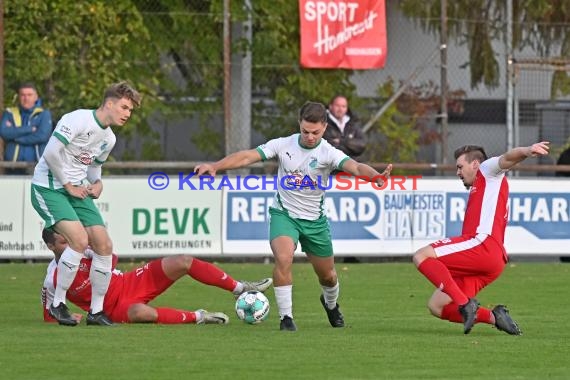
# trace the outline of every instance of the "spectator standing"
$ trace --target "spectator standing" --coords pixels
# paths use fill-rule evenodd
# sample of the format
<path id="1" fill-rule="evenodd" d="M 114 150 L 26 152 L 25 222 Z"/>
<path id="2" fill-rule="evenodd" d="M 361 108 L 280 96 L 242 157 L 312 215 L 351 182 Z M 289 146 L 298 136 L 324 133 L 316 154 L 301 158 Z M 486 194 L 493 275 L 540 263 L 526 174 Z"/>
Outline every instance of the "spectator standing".
<path id="1" fill-rule="evenodd" d="M 50 111 L 42 107 L 36 86 L 30 82 L 25 82 L 19 86 L 17 95 L 18 101 L 17 106 L 6 108 L 3 113 L 0 126 L 0 136 L 4 141 L 4 148 L 3 157 L 5 161 L 20 162 L 38 162 L 52 133 L 52 119 Z M 26 169 L 6 169 L 6 174 L 27 174 Z"/>
<path id="2" fill-rule="evenodd" d="M 327 113 L 327 127 L 324 133 L 323 138 L 329 142 L 334 147 L 340 150 L 354 160 L 359 161 L 359 158 L 365 150 L 366 144 L 366 138 L 359 125 L 357 117 L 353 114 L 348 105 L 348 101 L 345 96 L 338 94 L 333 97 L 329 103 Z M 343 259 L 344 263 L 358 263 L 359 261 L 356 257 L 350 256 Z M 338 171 L 333 171 L 332 174 L 338 173 Z"/>
<path id="3" fill-rule="evenodd" d="M 327 127 L 323 136 L 332 146 L 340 150 L 351 158 L 357 160 L 364 153 L 366 145 L 366 139 L 364 134 L 358 123 L 357 119 L 348 106 L 348 101 L 346 97 L 342 95 L 335 95 L 331 100 L 328 106 L 327 115 Z"/>
<path id="4" fill-rule="evenodd" d="M 5 143 L 1 136 L 0 138 L 0 162 L 4 161 L 4 149 Z M 2 167 L 0 167 L 0 175 L 2 175 L 5 173 L 5 169 Z"/>

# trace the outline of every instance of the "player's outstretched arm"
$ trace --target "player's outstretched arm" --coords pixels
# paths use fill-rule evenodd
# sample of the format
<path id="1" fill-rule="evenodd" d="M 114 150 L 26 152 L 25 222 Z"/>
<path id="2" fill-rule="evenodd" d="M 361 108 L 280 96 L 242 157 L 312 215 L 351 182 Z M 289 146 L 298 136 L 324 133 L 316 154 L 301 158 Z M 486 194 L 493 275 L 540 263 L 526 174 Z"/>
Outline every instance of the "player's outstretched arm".
<path id="1" fill-rule="evenodd" d="M 534 157 L 541 156 L 549 154 L 549 142 L 544 141 L 525 147 L 520 147 L 514 148 L 505 153 L 500 157 L 499 161 L 499 165 L 501 169 L 506 170 L 510 169 L 515 165 L 529 157 Z"/>
<path id="2" fill-rule="evenodd" d="M 352 159 L 347 160 L 341 169 L 345 171 L 356 176 L 368 178 L 370 182 L 376 182 L 377 185 L 381 187 L 389 176 L 390 176 L 392 168 L 392 164 L 388 164 L 384 171 L 380 173 L 370 166 L 366 164 L 359 163 Z"/>
<path id="3" fill-rule="evenodd" d="M 241 168 L 262 160 L 262 157 L 256 149 L 249 150 L 246 150 L 235 152 L 212 164 L 200 164 L 195 167 L 194 171 L 199 176 L 206 174 L 215 175 L 218 170 L 228 170 Z"/>

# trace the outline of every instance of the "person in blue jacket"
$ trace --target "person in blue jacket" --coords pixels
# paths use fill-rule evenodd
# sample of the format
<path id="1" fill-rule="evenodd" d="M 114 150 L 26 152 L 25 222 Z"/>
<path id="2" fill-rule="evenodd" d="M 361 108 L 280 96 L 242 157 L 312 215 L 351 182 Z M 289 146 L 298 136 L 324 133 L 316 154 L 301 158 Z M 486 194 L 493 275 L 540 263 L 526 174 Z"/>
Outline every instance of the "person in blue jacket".
<path id="1" fill-rule="evenodd" d="M 30 82 L 26 82 L 19 85 L 17 96 L 19 105 L 6 108 L 3 113 L 0 126 L 0 136 L 4 141 L 5 146 L 4 151 L 4 160 L 14 162 L 18 161 L 23 162 L 37 162 L 41 156 L 46 145 L 52 133 L 52 119 L 50 111 L 42 107 L 36 86 Z M 5 173 L 12 174 L 26 174 L 26 169 L 8 169 Z"/>

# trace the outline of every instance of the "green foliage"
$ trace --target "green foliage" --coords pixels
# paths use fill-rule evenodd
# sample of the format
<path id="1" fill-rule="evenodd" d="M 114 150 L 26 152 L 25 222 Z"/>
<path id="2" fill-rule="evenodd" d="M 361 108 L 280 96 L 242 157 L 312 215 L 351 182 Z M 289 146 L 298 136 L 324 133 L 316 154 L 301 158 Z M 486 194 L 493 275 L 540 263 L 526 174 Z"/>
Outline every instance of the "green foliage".
<path id="1" fill-rule="evenodd" d="M 374 123 L 373 129 L 369 132 L 369 136 L 367 148 L 368 159 L 373 162 L 413 162 L 417 159 L 415 156 L 419 148 L 420 133 L 416 127 L 416 119 L 413 114 L 406 115 L 398 109 L 397 103 L 393 103 L 386 111 L 379 120 Z M 389 99 L 395 92 L 393 81 L 389 81 L 378 88 L 378 94 L 381 99 Z M 375 107 L 380 108 L 381 104 L 375 105 Z"/>
<path id="2" fill-rule="evenodd" d="M 218 158 L 223 148 L 220 143 L 223 139 L 222 133 L 215 131 L 210 128 L 205 124 L 201 124 L 200 129 L 196 133 L 191 139 L 191 140 L 201 152 L 205 153 L 209 158 L 214 159 Z"/>
<path id="3" fill-rule="evenodd" d="M 40 92 L 46 106 L 51 109 L 56 120 L 69 111 L 79 108 L 95 108 L 100 104 L 102 92 L 110 83 L 126 79 L 144 94 L 143 105 L 125 127 L 115 131 L 127 143 L 123 159 L 159 159 L 165 155 L 160 150 L 159 135 L 149 127 L 148 120 L 156 114 L 166 118 L 198 118 L 199 129 L 192 134 L 191 141 L 211 158 L 219 158 L 223 153 L 222 135 L 211 128 L 212 122 L 222 118 L 224 85 L 223 48 L 223 1 L 208 0 L 116 0 L 111 7 L 107 1 L 95 0 L 88 3 L 68 0 L 13 0 L 5 4 L 6 94 L 21 81 L 34 80 L 39 84 Z M 235 39 L 232 44 L 232 52 L 251 51 L 254 61 L 252 76 L 254 100 L 251 126 L 268 139 L 297 131 L 297 111 L 306 100 L 327 103 L 333 95 L 341 93 L 349 98 L 351 109 L 361 116 L 366 115 L 365 100 L 358 97 L 350 78 L 357 72 L 350 70 L 307 69 L 299 67 L 299 3 L 288 0 L 257 0 L 250 2 L 251 9 L 245 8 L 246 1 L 231 1 L 231 21 L 236 24 L 251 15 L 254 38 L 251 44 L 243 39 Z"/>
<path id="4" fill-rule="evenodd" d="M 32 80 L 38 83 L 44 103 L 52 112 L 56 122 L 63 114 L 78 108 L 97 108 L 101 102 L 103 91 L 109 84 L 126 79 L 143 94 L 143 107 L 134 113 L 132 119 L 125 127 L 114 130 L 119 135 L 137 134 L 142 137 L 151 135 L 146 120 L 150 110 L 155 110 L 161 107 L 157 97 L 157 87 L 163 78 L 159 60 L 160 52 L 141 16 L 130 0 L 115 0 L 112 7 L 105 1 L 92 1 L 88 3 L 65 0 L 32 0 L 28 1 L 15 0 L 5 3 L 5 49 L 6 53 L 5 76 L 5 91 L 24 81 Z"/>
<path id="5" fill-rule="evenodd" d="M 197 131 L 192 134 L 191 140 L 200 151 L 216 158 L 222 154 L 221 134 L 211 130 L 212 120 L 219 115 L 223 105 L 224 68 L 223 63 L 223 1 L 191 0 L 146 0 L 133 2 L 143 15 L 145 22 L 151 32 L 158 51 L 163 56 L 162 69 L 169 80 L 160 83 L 160 90 L 166 103 L 160 113 L 171 119 L 198 116 L 200 123 Z M 232 12 L 237 8 L 234 1 Z"/>
<path id="6" fill-rule="evenodd" d="M 408 86 L 399 97 L 374 124 L 369 133 L 369 141 L 367 150 L 368 160 L 375 162 L 417 162 L 417 154 L 421 146 L 430 145 L 441 142 L 440 125 L 436 121 L 441 108 L 441 92 L 438 86 L 431 81 L 414 86 Z M 449 112 L 458 113 L 463 113 L 463 101 L 465 97 L 465 92 L 461 90 L 448 90 L 447 108 Z M 390 80 L 379 87 L 377 91 L 379 99 L 388 99 L 392 97 L 396 90 L 394 81 Z M 373 104 L 374 109 L 379 109 L 383 104 Z M 396 169 L 394 174 L 403 174 Z M 413 171 L 406 171 L 405 174 L 411 174 Z"/>
<path id="7" fill-rule="evenodd" d="M 469 66 L 471 74 L 471 86 L 475 88 L 482 84 L 490 88 L 496 88 L 499 84 L 500 74 L 498 60 L 500 56 L 493 46 L 493 41 L 503 41 L 506 30 L 507 12 L 505 0 L 457 0 L 447 2 L 447 9 L 449 37 L 467 45 L 469 49 L 469 57 L 464 66 Z M 553 50 L 562 45 L 560 56 L 567 57 L 569 53 L 570 36 L 565 27 L 570 21 L 570 1 L 537 0 L 513 1 L 513 50 L 529 47 L 546 57 L 553 54 Z M 441 0 L 403 0 L 398 3 L 404 14 L 415 19 L 427 31 L 439 35 L 441 20 Z M 553 91 L 558 91 L 563 94 L 568 94 L 568 85 L 564 82 L 566 75 L 556 75 L 553 79 Z"/>
<path id="8" fill-rule="evenodd" d="M 309 100 L 327 103 L 334 94 L 341 93 L 349 98 L 351 108 L 357 110 L 361 104 L 356 96 L 355 87 L 349 80 L 354 71 L 346 70 L 304 69 L 299 66 L 300 41 L 299 36 L 299 15 L 298 2 L 283 0 L 260 0 L 252 2 L 253 10 L 253 31 L 255 35 L 252 48 L 255 59 L 255 66 L 252 74 L 255 91 L 274 102 L 270 107 L 263 105 L 256 105 L 253 117 L 253 127 L 269 139 L 297 131 L 297 111 L 305 101 Z"/>
<path id="9" fill-rule="evenodd" d="M 559 146 L 553 145 L 550 146 L 550 156 L 554 161 L 554 162 L 558 161 L 558 160 L 563 152 L 570 148 L 570 138 L 568 138 L 565 143 Z"/>
<path id="10" fill-rule="evenodd" d="M 552 100 L 562 95 L 570 94 L 570 76 L 568 71 L 556 71 L 552 79 L 551 96 Z M 561 56 L 566 57 L 570 57 L 570 38 L 565 38 L 565 39 L 561 47 Z"/>

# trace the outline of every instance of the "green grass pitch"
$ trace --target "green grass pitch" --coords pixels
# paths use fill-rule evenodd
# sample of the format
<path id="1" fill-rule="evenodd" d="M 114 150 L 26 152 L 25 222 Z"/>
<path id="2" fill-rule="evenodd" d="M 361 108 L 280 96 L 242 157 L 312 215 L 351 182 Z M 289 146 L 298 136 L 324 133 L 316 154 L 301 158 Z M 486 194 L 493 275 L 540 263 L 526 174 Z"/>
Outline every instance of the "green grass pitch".
<path id="1" fill-rule="evenodd" d="M 272 289 L 267 292 L 272 308 L 268 320 L 259 325 L 246 325 L 235 317 L 233 296 L 221 290 L 197 283 L 189 278 L 182 279 L 152 304 L 190 309 L 204 308 L 227 313 L 231 319 L 230 325 L 122 325 L 112 328 L 88 327 L 83 323 L 73 328 L 43 323 L 39 301 L 46 263 L 33 264 L 0 264 L 0 371 L 3 379 L 203 379 L 465 379 L 570 379 L 569 285 L 570 264 L 544 263 L 517 263 L 508 265 L 502 277 L 482 292 L 478 298 L 482 305 L 507 304 L 525 335 L 518 337 L 510 336 L 487 325 L 477 324 L 469 336 L 462 333 L 462 325 L 442 321 L 430 316 L 425 306 L 433 287 L 416 270 L 411 263 L 353 264 L 337 264 L 341 287 L 340 304 L 348 326 L 343 329 L 333 329 L 329 325 L 319 300 L 320 289 L 309 264 L 294 264 L 294 315 L 299 330 L 295 333 L 281 332 Z M 237 279 L 257 279 L 271 275 L 272 265 L 221 263 L 221 267 Z M 131 269 L 133 265 L 121 264 L 122 269 Z"/>

